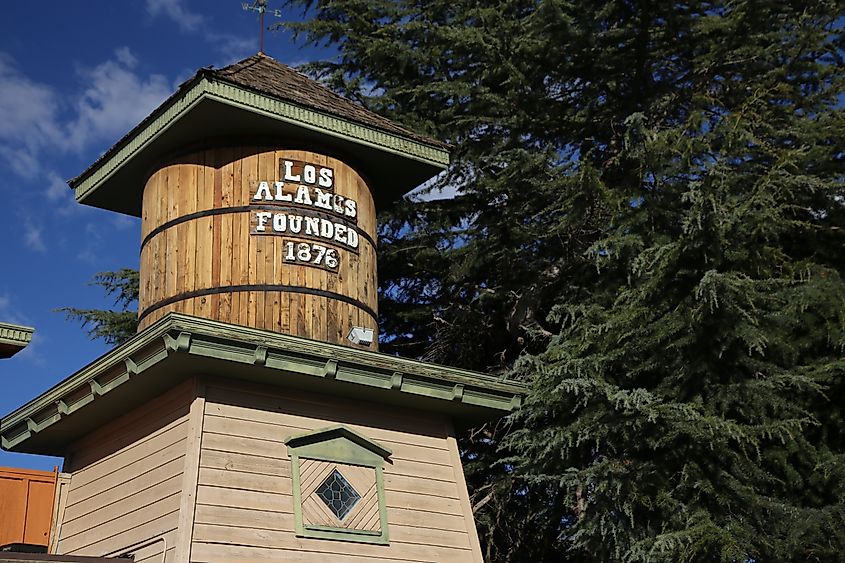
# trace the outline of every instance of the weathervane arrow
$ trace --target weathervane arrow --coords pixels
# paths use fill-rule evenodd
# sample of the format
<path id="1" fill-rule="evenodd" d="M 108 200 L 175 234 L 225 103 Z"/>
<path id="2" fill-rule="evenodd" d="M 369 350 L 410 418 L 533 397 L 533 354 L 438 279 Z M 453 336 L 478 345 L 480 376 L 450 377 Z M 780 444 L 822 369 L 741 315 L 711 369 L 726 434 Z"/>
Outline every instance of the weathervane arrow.
<path id="1" fill-rule="evenodd" d="M 259 31 L 260 43 L 259 52 L 263 53 L 263 40 L 265 28 L 264 23 L 264 16 L 267 11 L 267 6 L 268 0 L 254 0 L 251 4 L 247 2 L 242 3 L 242 9 L 245 11 L 251 11 L 259 13 Z M 280 9 L 274 9 L 269 12 L 276 17 L 282 17 L 282 13 Z"/>

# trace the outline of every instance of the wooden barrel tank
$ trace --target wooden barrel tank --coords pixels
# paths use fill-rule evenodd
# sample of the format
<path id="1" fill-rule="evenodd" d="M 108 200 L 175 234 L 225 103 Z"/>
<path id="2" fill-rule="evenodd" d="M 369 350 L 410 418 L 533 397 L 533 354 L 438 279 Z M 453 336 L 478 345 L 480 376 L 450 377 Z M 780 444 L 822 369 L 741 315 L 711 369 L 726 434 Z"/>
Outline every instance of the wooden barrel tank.
<path id="1" fill-rule="evenodd" d="M 354 326 L 373 330 L 374 337 L 369 349 L 377 349 L 376 218 L 371 190 L 359 173 L 341 160 L 313 152 L 270 147 L 242 146 L 200 150 L 175 158 L 156 168 L 145 184 L 142 208 L 142 241 L 140 262 L 139 331 L 172 311 L 225 322 L 352 346 L 347 337 Z"/>

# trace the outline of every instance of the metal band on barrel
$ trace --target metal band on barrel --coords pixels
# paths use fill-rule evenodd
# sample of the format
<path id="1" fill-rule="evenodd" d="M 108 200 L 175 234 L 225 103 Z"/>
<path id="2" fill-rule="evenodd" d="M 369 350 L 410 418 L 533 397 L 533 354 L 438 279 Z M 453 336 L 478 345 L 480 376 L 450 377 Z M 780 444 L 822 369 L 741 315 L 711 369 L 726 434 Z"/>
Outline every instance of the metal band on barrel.
<path id="1" fill-rule="evenodd" d="M 300 286 L 294 286 L 275 284 L 258 284 L 254 285 L 236 285 L 210 288 L 181 293 L 154 303 L 139 313 L 139 321 L 143 320 L 149 314 L 162 307 L 184 300 L 199 297 L 224 293 L 245 292 L 269 292 L 274 291 L 312 295 L 333 299 L 352 305 L 360 309 L 377 321 L 379 316 L 370 306 L 360 301 L 347 296 L 333 292 Z"/>
<path id="2" fill-rule="evenodd" d="M 163 231 L 187 221 L 200 218 L 230 213 L 238 213 L 252 211 L 294 211 L 299 214 L 305 216 L 318 217 L 333 221 L 339 221 L 357 232 L 361 238 L 366 239 L 375 249 L 376 245 L 375 240 L 358 226 L 341 217 L 328 213 L 324 213 L 297 206 L 287 205 L 251 205 L 245 206 L 217 208 L 196 212 L 173 219 L 162 224 L 151 231 L 143 240 L 141 244 L 141 250 L 155 236 Z"/>

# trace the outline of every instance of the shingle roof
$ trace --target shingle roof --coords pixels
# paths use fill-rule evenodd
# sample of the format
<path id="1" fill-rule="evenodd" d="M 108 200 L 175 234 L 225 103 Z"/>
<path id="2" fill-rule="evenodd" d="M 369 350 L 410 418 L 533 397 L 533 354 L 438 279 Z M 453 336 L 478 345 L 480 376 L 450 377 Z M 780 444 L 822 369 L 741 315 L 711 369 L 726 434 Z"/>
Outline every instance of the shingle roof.
<path id="1" fill-rule="evenodd" d="M 162 160 L 191 147 L 224 140 L 264 139 L 270 142 L 293 141 L 350 159 L 366 173 L 378 205 L 389 203 L 448 167 L 450 147 L 444 143 L 413 132 L 333 92 L 319 83 L 263 54 L 257 54 L 222 69 L 201 68 L 149 115 L 104 153 L 77 177 L 68 181 L 80 203 L 139 217 L 142 212 L 142 196 L 145 179 L 151 168 L 160 165 Z"/>
<path id="2" fill-rule="evenodd" d="M 431 146 L 448 150 L 448 144 L 413 132 L 333 92 L 321 84 L 263 53 L 258 53 L 221 69 L 207 67 L 199 69 L 195 75 L 180 85 L 179 89 L 136 126 L 119 140 L 78 176 L 67 182 L 74 188 L 79 182 L 131 140 L 134 136 L 203 78 L 226 82 L 308 108 Z"/>
<path id="3" fill-rule="evenodd" d="M 263 53 L 259 53 L 219 70 L 206 70 L 206 74 L 259 92 L 349 120 L 432 145 L 446 147 L 444 143 L 415 133 L 335 93 L 312 79 L 281 63 Z"/>

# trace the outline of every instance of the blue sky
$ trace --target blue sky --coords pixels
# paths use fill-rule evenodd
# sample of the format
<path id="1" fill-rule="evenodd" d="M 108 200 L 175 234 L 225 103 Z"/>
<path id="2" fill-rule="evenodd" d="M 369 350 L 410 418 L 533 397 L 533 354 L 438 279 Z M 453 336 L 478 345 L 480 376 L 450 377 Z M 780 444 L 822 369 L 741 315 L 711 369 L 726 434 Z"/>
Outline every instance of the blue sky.
<path id="1" fill-rule="evenodd" d="M 5 4 L 0 27 L 0 239 L 3 248 L 0 272 L 0 321 L 33 326 L 36 330 L 31 346 L 11 359 L 0 361 L 0 417 L 7 414 L 108 351 L 105 343 L 89 341 L 81 327 L 54 310 L 63 306 L 106 308 L 113 306 L 99 288 L 87 285 L 95 272 L 138 266 L 140 220 L 79 205 L 64 180 L 76 176 L 203 65 L 225 66 L 258 51 L 257 15 L 242 10 L 237 0 L 137 0 L 129 3 L 106 0 L 75 2 L 44 0 L 36 4 L 17 2 Z M 266 33 L 264 52 L 280 61 L 294 65 L 326 56 L 324 51 L 296 46 L 288 33 Z M 61 460 L 0 452 L 0 465 L 49 469 Z M 299 14 L 286 11 L 283 16 L 293 20 Z"/>

